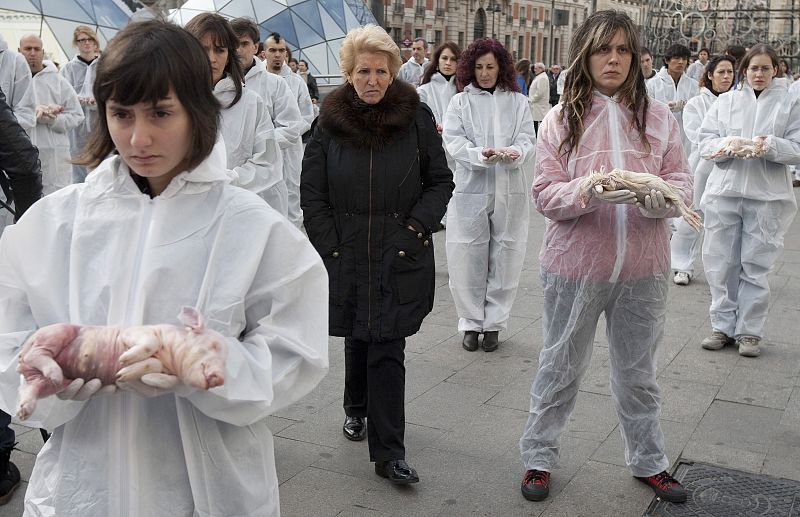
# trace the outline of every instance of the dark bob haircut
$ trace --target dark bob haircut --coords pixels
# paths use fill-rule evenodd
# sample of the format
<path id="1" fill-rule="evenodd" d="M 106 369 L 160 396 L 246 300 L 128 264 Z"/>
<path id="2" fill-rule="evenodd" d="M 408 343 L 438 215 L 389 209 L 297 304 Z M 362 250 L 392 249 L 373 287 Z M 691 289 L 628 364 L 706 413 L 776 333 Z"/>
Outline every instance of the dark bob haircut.
<path id="1" fill-rule="evenodd" d="M 193 169 L 209 156 L 215 144 L 218 130 L 220 105 L 214 96 L 210 63 L 206 53 L 196 39 L 185 30 L 168 22 L 152 20 L 128 24 L 112 39 L 98 61 L 93 93 L 98 109 L 98 119 L 87 144 L 75 163 L 93 168 L 100 164 L 110 153 L 116 152 L 108 127 L 106 116 L 106 105 L 111 100 L 124 106 L 131 106 L 141 102 L 149 102 L 154 105 L 166 97 L 171 89 L 188 113 L 191 131 L 191 147 L 185 159 L 187 170 Z"/>
<path id="2" fill-rule="evenodd" d="M 423 74 L 420 84 L 427 84 L 435 73 L 439 72 L 438 66 L 438 62 L 444 49 L 448 49 L 453 53 L 457 61 L 460 59 L 461 51 L 460 47 L 455 43 L 451 41 L 447 41 L 435 49 L 431 56 L 430 63 Z"/>
<path id="3" fill-rule="evenodd" d="M 708 62 L 700 79 L 699 85 L 713 91 L 712 82 L 708 75 L 713 75 L 713 74 L 717 67 L 721 62 L 726 61 L 730 63 L 734 72 L 735 72 L 735 64 L 736 60 L 733 56 L 725 55 L 721 55 L 713 58 Z M 716 92 L 720 94 L 725 92 Z"/>
<path id="4" fill-rule="evenodd" d="M 689 48 L 684 45 L 675 43 L 669 46 L 665 52 L 664 59 L 665 63 L 671 59 L 674 58 L 690 59 L 691 55 Z"/>
<path id="5" fill-rule="evenodd" d="M 512 56 L 499 41 L 491 38 L 481 38 L 472 42 L 460 56 L 457 71 L 457 87 L 460 92 L 468 85 L 475 83 L 475 71 L 476 61 L 482 56 L 491 52 L 496 58 L 499 70 L 496 87 L 509 91 L 519 92 L 520 88 L 516 80 L 516 73 Z"/>
<path id="6" fill-rule="evenodd" d="M 233 80 L 236 93 L 228 108 L 234 106 L 241 99 L 244 76 L 237 55 L 239 40 L 229 22 L 219 14 L 204 12 L 191 19 L 185 26 L 186 30 L 196 37 L 199 42 L 206 34 L 210 34 L 215 46 L 227 48 L 228 52 L 227 61 L 224 70 Z"/>
<path id="7" fill-rule="evenodd" d="M 260 33 L 257 24 L 252 19 L 245 17 L 239 17 L 230 21 L 231 26 L 237 38 L 248 37 L 252 43 L 258 45 L 260 42 Z"/>

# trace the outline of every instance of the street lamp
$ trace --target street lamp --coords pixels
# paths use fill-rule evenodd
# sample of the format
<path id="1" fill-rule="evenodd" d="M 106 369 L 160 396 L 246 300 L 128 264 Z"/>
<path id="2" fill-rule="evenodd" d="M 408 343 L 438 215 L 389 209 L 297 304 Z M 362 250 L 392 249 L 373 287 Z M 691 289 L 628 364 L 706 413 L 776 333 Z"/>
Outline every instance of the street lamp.
<path id="1" fill-rule="evenodd" d="M 500 5 L 495 3 L 496 4 L 490 4 L 488 8 L 489 11 L 492 12 L 492 38 L 496 40 L 495 25 L 495 14 L 501 12 L 501 7 Z"/>

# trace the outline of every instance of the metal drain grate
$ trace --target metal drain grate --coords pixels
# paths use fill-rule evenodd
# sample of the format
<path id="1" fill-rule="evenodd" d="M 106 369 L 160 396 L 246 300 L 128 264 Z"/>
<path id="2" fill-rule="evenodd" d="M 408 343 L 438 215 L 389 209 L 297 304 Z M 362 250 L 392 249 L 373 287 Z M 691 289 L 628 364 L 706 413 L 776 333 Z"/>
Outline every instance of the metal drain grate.
<path id="1" fill-rule="evenodd" d="M 682 483 L 688 492 L 688 499 L 686 503 L 676 504 L 654 499 L 644 516 L 647 517 L 800 517 L 800 482 L 744 472 L 701 463 L 680 462 L 673 476 Z"/>

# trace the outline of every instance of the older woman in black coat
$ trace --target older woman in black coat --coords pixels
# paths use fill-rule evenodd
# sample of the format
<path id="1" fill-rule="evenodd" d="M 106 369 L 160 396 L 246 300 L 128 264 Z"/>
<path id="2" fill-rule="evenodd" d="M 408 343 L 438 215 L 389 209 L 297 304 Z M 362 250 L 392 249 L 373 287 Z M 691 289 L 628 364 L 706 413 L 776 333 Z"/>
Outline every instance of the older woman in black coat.
<path id="1" fill-rule="evenodd" d="M 307 234 L 326 264 L 330 285 L 330 335 L 345 337 L 344 435 L 350 440 L 361 440 L 368 434 L 370 460 L 375 462 L 376 473 L 398 484 L 418 482 L 418 475 L 405 461 L 404 434 L 405 338 L 417 332 L 424 317 L 432 310 L 434 295 L 434 256 L 432 235 L 441 219 L 454 186 L 431 111 L 421 103 L 413 87 L 395 79 L 401 63 L 398 47 L 382 28 L 370 25 L 350 31 L 340 48 L 340 64 L 347 83 L 328 95 L 322 105 L 319 118 L 304 155 L 301 185 L 301 202 Z"/>

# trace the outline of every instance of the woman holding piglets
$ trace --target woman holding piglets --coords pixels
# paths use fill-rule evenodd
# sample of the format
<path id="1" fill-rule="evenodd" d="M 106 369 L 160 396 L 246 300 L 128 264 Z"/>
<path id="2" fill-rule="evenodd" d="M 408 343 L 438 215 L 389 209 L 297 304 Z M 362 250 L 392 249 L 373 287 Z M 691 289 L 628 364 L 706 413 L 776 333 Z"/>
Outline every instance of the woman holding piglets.
<path id="1" fill-rule="evenodd" d="M 255 194 L 229 185 L 223 156 L 211 152 L 218 135 L 220 105 L 213 95 L 210 62 L 200 43 L 185 30 L 160 21 L 130 24 L 113 38 L 98 62 L 94 93 L 100 117 L 80 161 L 94 169 L 83 184 L 69 186 L 38 202 L 0 239 L 0 406 L 54 432 L 37 457 L 25 500 L 25 516 L 278 516 L 279 506 L 272 437 L 264 417 L 307 394 L 327 372 L 327 296 L 318 296 L 328 283 L 323 264 L 306 238 Z M 181 326 L 175 316 L 185 306 L 197 308 L 184 311 Z"/>

